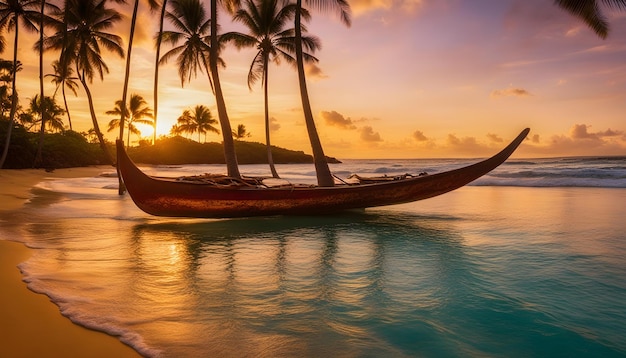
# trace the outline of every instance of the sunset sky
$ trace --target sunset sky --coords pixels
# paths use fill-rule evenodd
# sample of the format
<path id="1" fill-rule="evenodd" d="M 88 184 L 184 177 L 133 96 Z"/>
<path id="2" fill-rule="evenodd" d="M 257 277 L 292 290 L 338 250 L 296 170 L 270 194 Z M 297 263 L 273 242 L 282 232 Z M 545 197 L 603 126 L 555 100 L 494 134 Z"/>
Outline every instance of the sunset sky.
<path id="1" fill-rule="evenodd" d="M 626 155 L 626 12 L 614 13 L 606 11 L 611 27 L 608 39 L 602 40 L 579 20 L 553 5 L 553 0 L 406 0 L 351 0 L 354 24 L 348 29 L 332 14 L 314 13 L 308 31 L 322 39 L 322 48 L 316 55 L 320 61 L 316 67 L 309 67 L 308 85 L 317 125 L 326 154 L 342 159 L 362 158 L 482 157 L 492 154 L 527 126 L 531 128 L 530 136 L 517 153 L 517 157 L 540 157 L 594 155 Z M 270 66 L 270 114 L 273 119 L 272 144 L 311 153 L 302 116 L 297 76 L 293 67 L 284 63 Z M 264 142 L 262 89 L 260 84 L 250 92 L 246 83 L 247 73 L 254 51 L 230 49 L 221 54 L 227 65 L 220 73 L 232 127 L 243 123 L 252 135 L 248 140 Z M 182 88 L 174 63 L 161 67 L 158 134 L 167 134 L 183 110 L 199 104 L 206 105 L 216 113 L 215 101 L 204 73 Z M 150 13 L 142 2 L 131 69 L 130 92 L 141 94 L 151 106 L 154 66 L 154 36 L 158 28 L 158 13 Z M 121 96 L 125 61 L 105 52 L 104 57 L 111 71 L 102 82 L 96 78 L 91 86 L 100 126 L 105 132 L 111 117 L 105 114 Z M 32 46 L 36 35 L 21 31 L 19 57 L 25 67 L 18 75 L 18 85 L 23 104 L 38 92 L 38 61 Z M 80 88 L 76 97 L 68 90 L 68 100 L 75 131 L 86 131 L 92 127 L 84 91 Z M 13 32 L 6 34 L 7 48 L 1 58 L 12 59 Z M 228 15 L 222 13 L 221 22 L 224 31 L 244 29 L 230 24 Z M 114 32 L 127 39 L 129 23 L 128 17 Z M 51 63 L 59 54 L 46 53 L 45 62 Z M 55 86 L 46 80 L 47 95 L 52 95 Z M 206 141 L 221 141 L 221 136 L 209 134 Z M 142 134 L 150 137 L 153 133 L 147 127 Z M 117 131 L 106 134 L 113 141 Z M 131 6 L 119 8 L 129 14 Z"/>

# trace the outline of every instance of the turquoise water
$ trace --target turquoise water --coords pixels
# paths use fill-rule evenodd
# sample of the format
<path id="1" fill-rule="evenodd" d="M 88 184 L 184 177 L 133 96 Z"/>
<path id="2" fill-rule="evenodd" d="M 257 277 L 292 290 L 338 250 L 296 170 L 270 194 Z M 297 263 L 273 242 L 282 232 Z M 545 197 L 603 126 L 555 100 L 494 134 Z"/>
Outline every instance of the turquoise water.
<path id="1" fill-rule="evenodd" d="M 626 357 L 626 222 L 626 188 L 470 186 L 427 201 L 323 217 L 278 217 L 226 220 L 171 219 L 151 217 L 138 210 L 127 196 L 117 196 L 114 178 L 84 178 L 49 182 L 35 190 L 36 198 L 0 223 L 1 237 L 22 241 L 35 249 L 35 255 L 21 267 L 32 289 L 48 294 L 64 314 L 80 324 L 116 335 L 146 356 L 175 357 L 225 356 L 442 357 L 484 356 L 489 357 Z M 510 166 L 497 175 L 515 177 Z M 358 164 L 373 169 L 380 163 Z M 309 174 L 288 167 L 304 177 Z"/>

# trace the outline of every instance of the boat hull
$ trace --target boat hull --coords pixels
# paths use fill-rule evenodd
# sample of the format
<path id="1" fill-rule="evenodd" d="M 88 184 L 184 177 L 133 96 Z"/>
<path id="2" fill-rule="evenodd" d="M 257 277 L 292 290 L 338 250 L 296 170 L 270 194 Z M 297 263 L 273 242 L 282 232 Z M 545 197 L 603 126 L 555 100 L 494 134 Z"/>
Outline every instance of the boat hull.
<path id="1" fill-rule="evenodd" d="M 400 204 L 429 198 L 446 193 L 461 187 L 486 174 L 500 165 L 509 157 L 526 137 L 530 129 L 525 129 L 502 151 L 490 158 L 466 167 L 440 173 L 378 183 L 329 187 L 290 187 L 270 188 L 248 187 L 220 187 L 208 184 L 179 181 L 172 179 L 151 177 L 141 171 L 128 156 L 121 141 L 117 142 L 118 170 L 129 194 L 137 206 L 147 213 L 158 216 L 181 217 L 224 218 L 274 215 L 314 215 L 327 214 L 346 210 Z"/>

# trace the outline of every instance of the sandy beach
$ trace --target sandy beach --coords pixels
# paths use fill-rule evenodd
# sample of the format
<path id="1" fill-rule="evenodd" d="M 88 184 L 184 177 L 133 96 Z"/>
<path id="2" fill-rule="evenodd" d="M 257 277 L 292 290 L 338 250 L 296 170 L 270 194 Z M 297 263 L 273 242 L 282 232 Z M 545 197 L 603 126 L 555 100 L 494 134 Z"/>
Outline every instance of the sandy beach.
<path id="1" fill-rule="evenodd" d="M 44 295 L 35 293 L 28 289 L 17 266 L 28 259 L 32 251 L 20 243 L 9 241 L 4 236 L 0 241 L 0 284 L 2 288 L 0 297 L 0 356 L 5 357 L 140 357 L 138 353 L 114 337 L 79 326 L 60 314 L 59 308 Z M 30 189 L 39 182 L 56 178 L 89 177 L 113 169 L 107 166 L 61 169 L 50 173 L 40 170 L 0 170 L 0 220 L 8 220 L 11 212 L 20 208 L 32 195 Z"/>

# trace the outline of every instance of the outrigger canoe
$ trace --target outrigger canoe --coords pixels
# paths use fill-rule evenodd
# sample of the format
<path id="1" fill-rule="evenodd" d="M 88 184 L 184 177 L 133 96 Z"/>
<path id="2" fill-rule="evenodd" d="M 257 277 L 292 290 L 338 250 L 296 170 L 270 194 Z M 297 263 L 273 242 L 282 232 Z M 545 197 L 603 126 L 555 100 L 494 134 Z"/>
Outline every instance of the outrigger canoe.
<path id="1" fill-rule="evenodd" d="M 316 215 L 333 213 L 348 210 L 391 205 L 417 201 L 437 196 L 459 188 L 475 180 L 491 171 L 503 163 L 517 148 L 530 132 L 527 127 L 509 145 L 492 157 L 468 166 L 444 172 L 417 176 L 405 176 L 392 180 L 370 180 L 363 183 L 351 185 L 345 184 L 328 187 L 293 185 L 270 187 L 234 181 L 231 185 L 217 184 L 211 181 L 198 181 L 148 176 L 139 169 L 128 156 L 121 141 L 117 140 L 117 160 L 118 170 L 127 191 L 136 205 L 145 212 L 157 216 L 211 218 L 224 218 L 281 215 Z"/>

